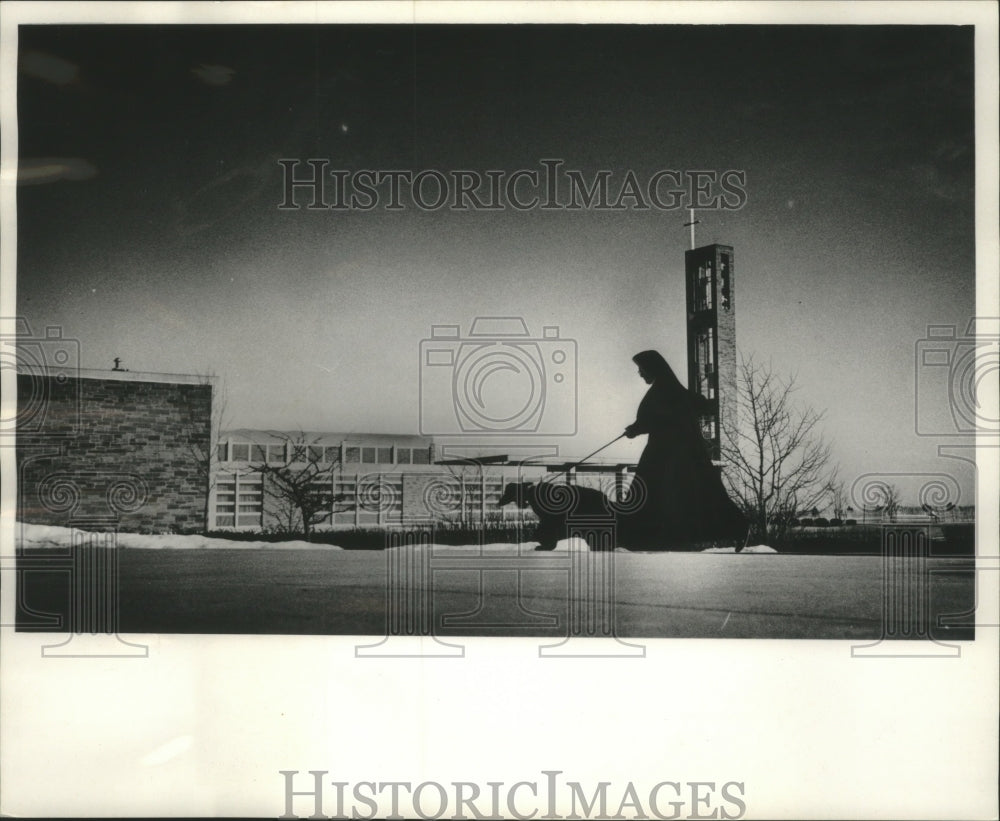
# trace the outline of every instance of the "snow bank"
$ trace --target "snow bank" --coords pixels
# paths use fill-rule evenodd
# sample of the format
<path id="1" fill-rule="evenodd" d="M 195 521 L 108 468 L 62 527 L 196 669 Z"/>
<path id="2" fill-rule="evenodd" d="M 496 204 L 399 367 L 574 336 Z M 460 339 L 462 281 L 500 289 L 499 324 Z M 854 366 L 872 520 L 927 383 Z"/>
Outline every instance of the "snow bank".
<path id="1" fill-rule="evenodd" d="M 338 546 L 294 540 L 281 542 L 231 540 L 223 538 L 213 538 L 197 535 L 154 535 L 127 533 L 118 533 L 117 544 L 121 548 L 164 550 L 201 550 L 216 549 L 239 550 L 344 550 Z M 62 527 L 19 523 L 16 527 L 20 547 L 35 549 L 53 548 L 64 549 L 73 544 L 73 529 Z M 465 553 L 482 550 L 492 552 L 515 553 L 531 550 L 531 546 L 514 543 L 491 543 L 484 545 L 432 545 L 435 553 L 453 551 Z M 559 541 L 553 551 L 538 552 L 542 555 L 546 552 L 580 552 L 589 550 L 584 539 L 574 538 Z M 765 545 L 747 546 L 741 553 L 777 553 L 774 549 Z M 735 553 L 735 547 L 708 548 L 701 552 L 712 553 Z"/>
<path id="2" fill-rule="evenodd" d="M 771 554 L 776 554 L 777 552 L 774 548 L 762 544 L 744 547 L 739 553 Z M 711 553 L 736 553 L 736 547 L 717 547 L 715 548 L 708 548 L 700 552 Z"/>
<path id="3" fill-rule="evenodd" d="M 518 552 L 533 551 L 538 542 L 527 542 L 523 544 L 513 543 L 489 543 L 482 545 L 474 544 L 452 545 L 433 544 L 434 552 L 459 551 L 465 552 L 482 550 L 493 552 Z M 587 544 L 582 538 L 574 538 L 559 541 L 554 549 L 549 551 L 536 551 L 541 555 L 548 553 L 579 552 L 590 550 Z"/>
<path id="4" fill-rule="evenodd" d="M 224 549 L 236 550 L 293 549 L 343 550 L 336 546 L 312 543 L 299 540 L 282 542 L 242 541 L 191 535 L 118 533 L 117 543 L 119 547 L 138 549 L 162 549 L 185 550 Z M 34 549 L 45 548 L 65 548 L 73 544 L 73 529 L 61 527 L 18 523 L 17 536 L 21 547 Z"/>

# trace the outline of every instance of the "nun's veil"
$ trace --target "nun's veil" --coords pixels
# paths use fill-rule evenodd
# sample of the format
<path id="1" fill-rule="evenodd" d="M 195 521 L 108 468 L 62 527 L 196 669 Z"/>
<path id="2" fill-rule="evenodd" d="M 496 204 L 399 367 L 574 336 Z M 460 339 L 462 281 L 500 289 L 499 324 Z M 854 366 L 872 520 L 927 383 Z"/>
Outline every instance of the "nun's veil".
<path id="1" fill-rule="evenodd" d="M 661 354 L 655 350 L 645 350 L 633 356 L 633 361 L 647 373 L 653 380 L 653 384 L 687 404 L 695 415 L 702 412 L 705 401 L 702 397 L 691 392 L 681 384 L 673 370 Z"/>

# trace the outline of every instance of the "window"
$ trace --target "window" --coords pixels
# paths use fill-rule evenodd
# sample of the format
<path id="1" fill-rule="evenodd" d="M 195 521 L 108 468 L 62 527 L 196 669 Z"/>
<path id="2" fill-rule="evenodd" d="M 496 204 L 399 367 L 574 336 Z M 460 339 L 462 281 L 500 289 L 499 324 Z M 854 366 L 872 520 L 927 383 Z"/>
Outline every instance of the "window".
<path id="1" fill-rule="evenodd" d="M 411 464 L 411 450 L 408 448 L 397 448 L 396 453 L 396 462 L 399 464 Z"/>
<path id="2" fill-rule="evenodd" d="M 355 519 L 357 500 L 357 476 L 350 475 L 335 479 L 333 483 L 334 494 L 342 496 L 341 500 L 334 503 L 333 507 L 335 514 L 331 521 L 337 523 L 353 524 Z"/>
<path id="3" fill-rule="evenodd" d="M 308 460 L 312 463 L 319 463 L 323 461 L 323 457 L 324 449 L 319 446 L 308 446 L 307 450 L 308 456 Z"/>
<path id="4" fill-rule="evenodd" d="M 267 445 L 267 461 L 273 463 L 283 463 L 286 458 L 286 448 L 284 444 L 280 444 L 276 445 Z"/>
<path id="5" fill-rule="evenodd" d="M 341 454 L 341 448 L 338 446 L 333 446 L 324 448 L 324 457 L 323 461 L 333 464 L 339 462 Z"/>
<path id="6" fill-rule="evenodd" d="M 364 447 L 362 450 L 362 456 L 361 461 L 365 464 L 376 464 L 376 448 L 370 447 Z"/>
<path id="7" fill-rule="evenodd" d="M 412 451 L 412 464 L 429 464 L 430 462 L 429 448 L 414 448 Z"/>
<path id="8" fill-rule="evenodd" d="M 247 444 L 234 444 L 231 445 L 232 461 L 249 461 L 250 446 Z"/>
<path id="9" fill-rule="evenodd" d="M 712 297 L 713 279 L 712 262 L 707 262 L 700 265 L 696 273 L 695 278 L 693 298 L 694 304 L 692 308 L 694 312 L 712 309 L 713 304 Z"/>
<path id="10" fill-rule="evenodd" d="M 307 448 L 303 445 L 294 445 L 292 448 L 292 462 L 305 462 L 307 459 Z"/>
<path id="11" fill-rule="evenodd" d="M 710 416 L 703 416 L 701 419 L 702 434 L 705 439 L 714 440 L 716 433 L 716 423 L 714 417 Z"/>
<path id="12" fill-rule="evenodd" d="M 251 461 L 258 462 L 266 462 L 266 447 L 262 445 L 255 445 L 257 444 L 251 446 Z"/>
<path id="13" fill-rule="evenodd" d="M 696 339 L 697 379 L 696 390 L 703 396 L 709 399 L 715 398 L 717 381 L 714 357 L 714 328 L 708 328 L 699 332 Z"/>
<path id="14" fill-rule="evenodd" d="M 730 306 L 731 286 L 730 282 L 731 260 L 729 255 L 722 255 L 720 259 L 720 300 L 721 306 L 724 310 L 728 310 Z"/>
<path id="15" fill-rule="evenodd" d="M 214 520 L 217 527 L 259 527 L 261 523 L 261 516 L 263 505 L 262 485 L 259 476 L 252 474 L 244 474 L 237 476 L 230 474 L 220 476 L 216 487 Z"/>
<path id="16" fill-rule="evenodd" d="M 360 463 L 360 448 L 356 447 L 346 447 L 346 463 Z"/>
<path id="17" fill-rule="evenodd" d="M 392 464 L 392 448 L 377 448 L 377 462 L 380 464 Z"/>
<path id="18" fill-rule="evenodd" d="M 220 478 L 216 488 L 215 509 L 217 514 L 231 514 L 235 512 L 236 494 L 236 486 L 235 481 L 232 476 Z"/>
<path id="19" fill-rule="evenodd" d="M 227 444 L 223 443 L 218 445 L 217 456 L 218 461 L 223 462 L 228 461 Z"/>
<path id="20" fill-rule="evenodd" d="M 344 497 L 342 501 L 343 504 L 353 506 L 356 495 L 356 483 L 353 477 L 346 479 L 337 481 L 335 487 L 335 493 Z"/>

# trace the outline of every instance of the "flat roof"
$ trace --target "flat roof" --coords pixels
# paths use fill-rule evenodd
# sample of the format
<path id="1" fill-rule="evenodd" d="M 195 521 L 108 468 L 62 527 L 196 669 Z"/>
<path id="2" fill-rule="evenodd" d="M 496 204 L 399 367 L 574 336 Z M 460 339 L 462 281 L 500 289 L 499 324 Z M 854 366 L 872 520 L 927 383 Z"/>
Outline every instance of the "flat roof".
<path id="1" fill-rule="evenodd" d="M 191 384 L 214 385 L 217 377 L 198 374 L 182 374 L 158 372 L 149 372 L 126 370 L 78 368 L 58 368 L 59 373 L 70 378 L 166 383 L 171 384 Z M 19 368 L 18 375 L 35 376 L 40 375 L 33 371 Z M 42 376 L 55 376 L 55 374 L 43 373 Z"/>
<path id="2" fill-rule="evenodd" d="M 279 444 L 286 441 L 308 445 L 312 444 L 337 445 L 343 442 L 350 446 L 370 446 L 398 444 L 407 445 L 426 446 L 433 443 L 433 438 L 410 433 L 339 432 L 333 431 L 311 431 L 251 428 L 234 428 L 221 431 L 220 439 L 244 439 L 251 443 L 272 443 Z"/>
<path id="3" fill-rule="evenodd" d="M 544 465 L 549 472 L 564 472 L 572 470 L 582 473 L 592 472 L 593 473 L 609 473 L 622 471 L 635 468 L 635 463 L 621 463 L 611 464 L 589 463 L 585 463 L 580 464 L 576 463 L 552 464 Z"/>

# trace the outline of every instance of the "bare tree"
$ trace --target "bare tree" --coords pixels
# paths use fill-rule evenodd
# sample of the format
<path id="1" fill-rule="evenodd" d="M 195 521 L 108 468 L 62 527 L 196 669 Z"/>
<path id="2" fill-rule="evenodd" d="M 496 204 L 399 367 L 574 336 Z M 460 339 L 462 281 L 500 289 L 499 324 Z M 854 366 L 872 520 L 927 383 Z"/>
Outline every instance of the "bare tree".
<path id="1" fill-rule="evenodd" d="M 734 424 L 724 425 L 722 454 L 725 465 L 723 477 L 733 498 L 750 521 L 757 538 L 780 536 L 798 511 L 818 508 L 829 494 L 836 481 L 836 471 L 831 468 L 831 454 L 818 429 L 824 415 L 810 408 L 800 408 L 793 402 L 794 378 L 782 379 L 768 366 L 757 363 L 752 357 L 742 359 L 738 375 L 738 418 Z"/>
<path id="2" fill-rule="evenodd" d="M 886 516 L 890 522 L 895 522 L 900 505 L 900 493 L 896 485 L 889 484 L 883 484 L 878 490 L 882 499 L 882 507 Z"/>
<path id="3" fill-rule="evenodd" d="M 849 502 L 850 496 L 843 480 L 835 479 L 831 484 L 830 490 L 834 515 L 838 519 L 843 520 L 850 509 Z"/>
<path id="4" fill-rule="evenodd" d="M 251 465 L 251 470 L 261 474 L 264 496 L 271 501 L 271 513 L 278 518 L 281 527 L 290 533 L 301 530 L 306 540 L 311 540 L 313 527 L 332 517 L 334 503 L 342 500 L 344 495 L 333 493 L 333 470 L 340 460 L 324 461 L 324 449 L 317 438 L 309 441 L 304 432 L 293 435 L 271 432 L 273 436 L 284 443 L 285 460 L 278 462 L 266 461 Z"/>

